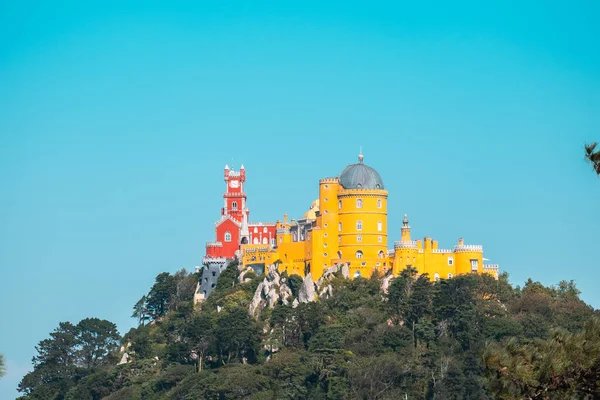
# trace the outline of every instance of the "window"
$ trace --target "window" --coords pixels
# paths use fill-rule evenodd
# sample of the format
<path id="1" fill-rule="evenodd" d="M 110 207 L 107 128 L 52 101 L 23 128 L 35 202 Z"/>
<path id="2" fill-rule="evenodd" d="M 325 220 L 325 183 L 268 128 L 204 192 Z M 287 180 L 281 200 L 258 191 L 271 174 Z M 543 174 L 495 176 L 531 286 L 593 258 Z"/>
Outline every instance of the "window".
<path id="1" fill-rule="evenodd" d="M 224 237 L 224 241 L 227 242 L 231 242 L 232 238 L 231 239 L 231 234 L 229 231 L 225 233 Z"/>
<path id="2" fill-rule="evenodd" d="M 340 251 L 337 252 L 338 259 L 341 259 L 342 257 L 342 252 Z"/>
<path id="3" fill-rule="evenodd" d="M 378 242 L 381 243 L 382 241 L 382 236 L 378 236 Z"/>
<path id="4" fill-rule="evenodd" d="M 360 271 L 356 271 L 354 274 L 354 278 L 360 277 L 363 275 L 361 275 Z"/>
<path id="5" fill-rule="evenodd" d="M 260 243 L 259 238 L 255 237 L 254 236 L 253 243 L 254 244 L 258 244 Z"/>
<path id="6" fill-rule="evenodd" d="M 367 263 L 365 262 L 361 262 L 361 263 L 362 266 L 366 266 Z"/>
<path id="7" fill-rule="evenodd" d="M 448 257 L 448 265 L 451 266 L 453 265 L 453 257 L 449 256 L 451 257 Z"/>
<path id="8" fill-rule="evenodd" d="M 338 224 L 338 231 L 342 231 L 342 224 L 340 221 Z"/>
<path id="9" fill-rule="evenodd" d="M 473 272 L 476 272 L 478 269 L 478 260 L 476 259 L 472 259 L 471 262 L 471 268 Z"/>
<path id="10" fill-rule="evenodd" d="M 363 254 L 364 253 L 360 250 L 356 251 L 356 258 L 358 259 L 362 258 Z"/>
<path id="11" fill-rule="evenodd" d="M 342 200 L 339 200 L 338 203 L 338 208 L 341 209 L 342 207 Z"/>
<path id="12" fill-rule="evenodd" d="M 377 207 L 380 208 L 382 207 L 382 201 L 383 200 L 379 199 L 377 201 Z"/>
<path id="13" fill-rule="evenodd" d="M 437 282 L 440 280 L 440 277 L 438 273 L 435 273 L 434 276 L 434 281 Z"/>
<path id="14" fill-rule="evenodd" d="M 276 242 L 275 238 L 272 238 L 271 241 L 271 245 L 274 246 L 275 246 Z"/>
<path id="15" fill-rule="evenodd" d="M 362 235 L 358 235 L 357 238 L 357 242 L 362 242 Z"/>
<path id="16" fill-rule="evenodd" d="M 326 247 L 327 247 L 327 243 L 324 243 L 323 246 Z"/>
<path id="17" fill-rule="evenodd" d="M 232 210 L 237 210 L 237 203 L 238 202 L 234 201 L 232 203 Z"/>
<path id="18" fill-rule="evenodd" d="M 328 210 L 324 210 L 324 213 L 327 214 L 328 214 Z"/>
<path id="19" fill-rule="evenodd" d="M 328 187 L 327 183 L 326 185 L 325 183 L 324 188 L 327 189 Z"/>
<path id="20" fill-rule="evenodd" d="M 324 253 L 324 257 L 327 257 L 329 255 L 326 253 Z"/>
<path id="21" fill-rule="evenodd" d="M 377 225 L 378 231 L 382 231 L 382 221 L 378 221 Z"/>
<path id="22" fill-rule="evenodd" d="M 328 198 L 324 198 L 324 201 L 327 202 L 328 200 Z"/>
<path id="23" fill-rule="evenodd" d="M 452 273 L 449 273 L 448 275 L 448 279 L 451 279 L 453 277 Z"/>
<path id="24" fill-rule="evenodd" d="M 380 258 L 384 258 L 384 253 L 383 251 L 379 251 L 378 253 L 378 257 Z"/>
<path id="25" fill-rule="evenodd" d="M 362 208 L 362 199 L 357 199 L 356 202 L 356 208 Z"/>
<path id="26" fill-rule="evenodd" d="M 324 237 L 328 237 L 328 234 L 326 233 L 324 233 Z"/>
<path id="27" fill-rule="evenodd" d="M 268 239 L 267 237 L 263 237 L 262 242 L 264 244 L 268 244 Z"/>
<path id="28" fill-rule="evenodd" d="M 381 264 L 382 263 L 378 262 L 377 261 L 376 266 L 380 266 Z"/>
<path id="29" fill-rule="evenodd" d="M 338 236 L 338 242 L 341 243 L 342 241 L 342 237 L 340 236 Z"/>
<path id="30" fill-rule="evenodd" d="M 356 222 L 356 229 L 360 231 L 360 229 L 361 231 L 363 227 L 362 220 L 361 222 L 360 220 Z"/>
<path id="31" fill-rule="evenodd" d="M 324 227 L 327 228 L 328 226 L 327 222 L 326 224 L 325 222 Z"/>
<path id="32" fill-rule="evenodd" d="M 254 229 L 254 233 L 258 233 L 258 229 L 256 226 Z"/>
<path id="33" fill-rule="evenodd" d="M 267 227 L 264 227 L 263 229 L 263 233 L 268 233 L 268 231 Z"/>

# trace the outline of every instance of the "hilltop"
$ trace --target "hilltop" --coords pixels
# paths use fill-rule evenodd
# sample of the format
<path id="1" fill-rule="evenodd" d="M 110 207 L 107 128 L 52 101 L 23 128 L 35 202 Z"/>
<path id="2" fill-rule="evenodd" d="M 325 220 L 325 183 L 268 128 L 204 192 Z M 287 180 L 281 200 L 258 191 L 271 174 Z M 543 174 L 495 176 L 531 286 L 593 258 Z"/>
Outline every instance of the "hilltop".
<path id="1" fill-rule="evenodd" d="M 534 398 L 538 399 L 593 398 L 600 396 L 600 319 L 597 311 L 582 301 L 574 283 L 563 281 L 550 288 L 530 279 L 521 287 L 510 286 L 506 273 L 496 279 L 486 274 L 469 274 L 432 282 L 426 274 L 418 276 L 414 269 L 405 269 L 397 278 L 373 276 L 348 279 L 342 268 L 332 269 L 312 290 L 300 276 L 270 271 L 261 277 L 232 263 L 219 277 L 214 292 L 202 303 L 193 305 L 199 275 L 185 272 L 159 274 L 153 287 L 134 307 L 133 316 L 140 324 L 120 338 L 113 323 L 90 317 L 74 325 L 65 321 L 38 345 L 34 371 L 26 375 L 21 383 L 22 399 L 337 399 L 493 399 Z"/>

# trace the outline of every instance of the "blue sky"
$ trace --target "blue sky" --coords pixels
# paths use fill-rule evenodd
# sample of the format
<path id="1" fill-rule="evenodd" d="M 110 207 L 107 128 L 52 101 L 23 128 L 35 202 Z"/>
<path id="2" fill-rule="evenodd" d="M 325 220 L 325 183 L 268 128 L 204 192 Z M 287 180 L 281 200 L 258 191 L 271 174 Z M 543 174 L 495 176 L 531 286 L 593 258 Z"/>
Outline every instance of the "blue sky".
<path id="1" fill-rule="evenodd" d="M 600 11 L 597 1 L 539 1 L 369 2 L 122 2 L 40 1 L 35 4 L 6 0 L 0 6 L 0 290 L 1 311 L 0 350 L 8 359 L 8 376 L 0 380 L 0 398 L 14 398 L 16 386 L 35 352 L 34 346 L 60 323 L 94 316 L 114 321 L 123 334 L 135 323 L 129 318 L 133 304 L 150 288 L 157 273 L 193 267 L 201 262 L 205 242 L 213 239 L 213 224 L 220 214 L 223 164 L 246 165 L 251 220 L 274 221 L 286 213 L 299 217 L 317 196 L 318 178 L 337 175 L 363 149 L 366 163 L 379 170 L 389 191 L 389 240 L 399 240 L 402 215 L 408 212 L 414 237 L 432 236 L 449 248 L 459 239 L 484 246 L 485 255 L 520 285 L 529 277 L 547 284 L 574 279 L 587 303 L 600 307 L 597 227 L 600 216 L 600 181 L 583 160 L 583 143 L 600 139 Z"/>

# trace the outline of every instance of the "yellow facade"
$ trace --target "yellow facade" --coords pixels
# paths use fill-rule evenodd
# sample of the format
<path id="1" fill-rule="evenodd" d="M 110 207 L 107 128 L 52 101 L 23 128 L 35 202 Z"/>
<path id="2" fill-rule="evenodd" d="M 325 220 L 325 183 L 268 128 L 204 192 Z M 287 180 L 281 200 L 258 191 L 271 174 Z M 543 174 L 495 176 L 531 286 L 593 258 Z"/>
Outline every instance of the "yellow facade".
<path id="1" fill-rule="evenodd" d="M 447 279 L 459 274 L 472 273 L 489 273 L 497 278 L 498 270 L 497 265 L 484 265 L 483 251 L 481 245 L 465 245 L 461 238 L 453 249 L 439 249 L 437 241 L 427 237 L 422 240 L 411 241 L 410 228 L 406 214 L 403 223 L 400 240 L 394 243 L 393 249 L 388 250 L 387 202 L 388 194 L 378 173 L 373 168 L 364 165 L 361 153 L 358 164 L 349 165 L 338 177 L 319 180 L 319 198 L 313 202 L 309 210 L 301 219 L 288 221 L 288 216 L 284 216 L 283 222 L 277 221 L 276 246 L 246 244 L 241 246 L 241 262 L 245 266 L 277 264 L 279 271 L 306 276 L 309 272 L 314 281 L 318 280 L 329 267 L 343 263 L 348 265 L 351 277 L 370 277 L 374 271 L 385 273 L 390 270 L 395 276 L 408 267 L 415 267 L 419 274 L 427 273 L 432 280 Z"/>

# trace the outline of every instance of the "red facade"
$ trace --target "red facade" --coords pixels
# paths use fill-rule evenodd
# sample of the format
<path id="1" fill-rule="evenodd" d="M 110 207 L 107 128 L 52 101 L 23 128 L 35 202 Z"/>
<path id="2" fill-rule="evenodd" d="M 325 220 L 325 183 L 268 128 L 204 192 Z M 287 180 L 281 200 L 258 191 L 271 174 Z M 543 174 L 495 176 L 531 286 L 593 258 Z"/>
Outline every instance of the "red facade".
<path id="1" fill-rule="evenodd" d="M 246 204 L 247 197 L 244 191 L 244 186 L 246 179 L 246 174 L 243 165 L 238 172 L 226 166 L 224 170 L 224 180 L 226 184 L 226 189 L 223 195 L 224 202 L 221 211 L 221 217 L 216 223 L 216 232 L 215 241 L 206 243 L 206 261 L 217 258 L 233 259 L 242 241 L 256 244 L 261 243 L 275 245 L 276 224 L 270 223 L 248 223 L 249 211 Z"/>

